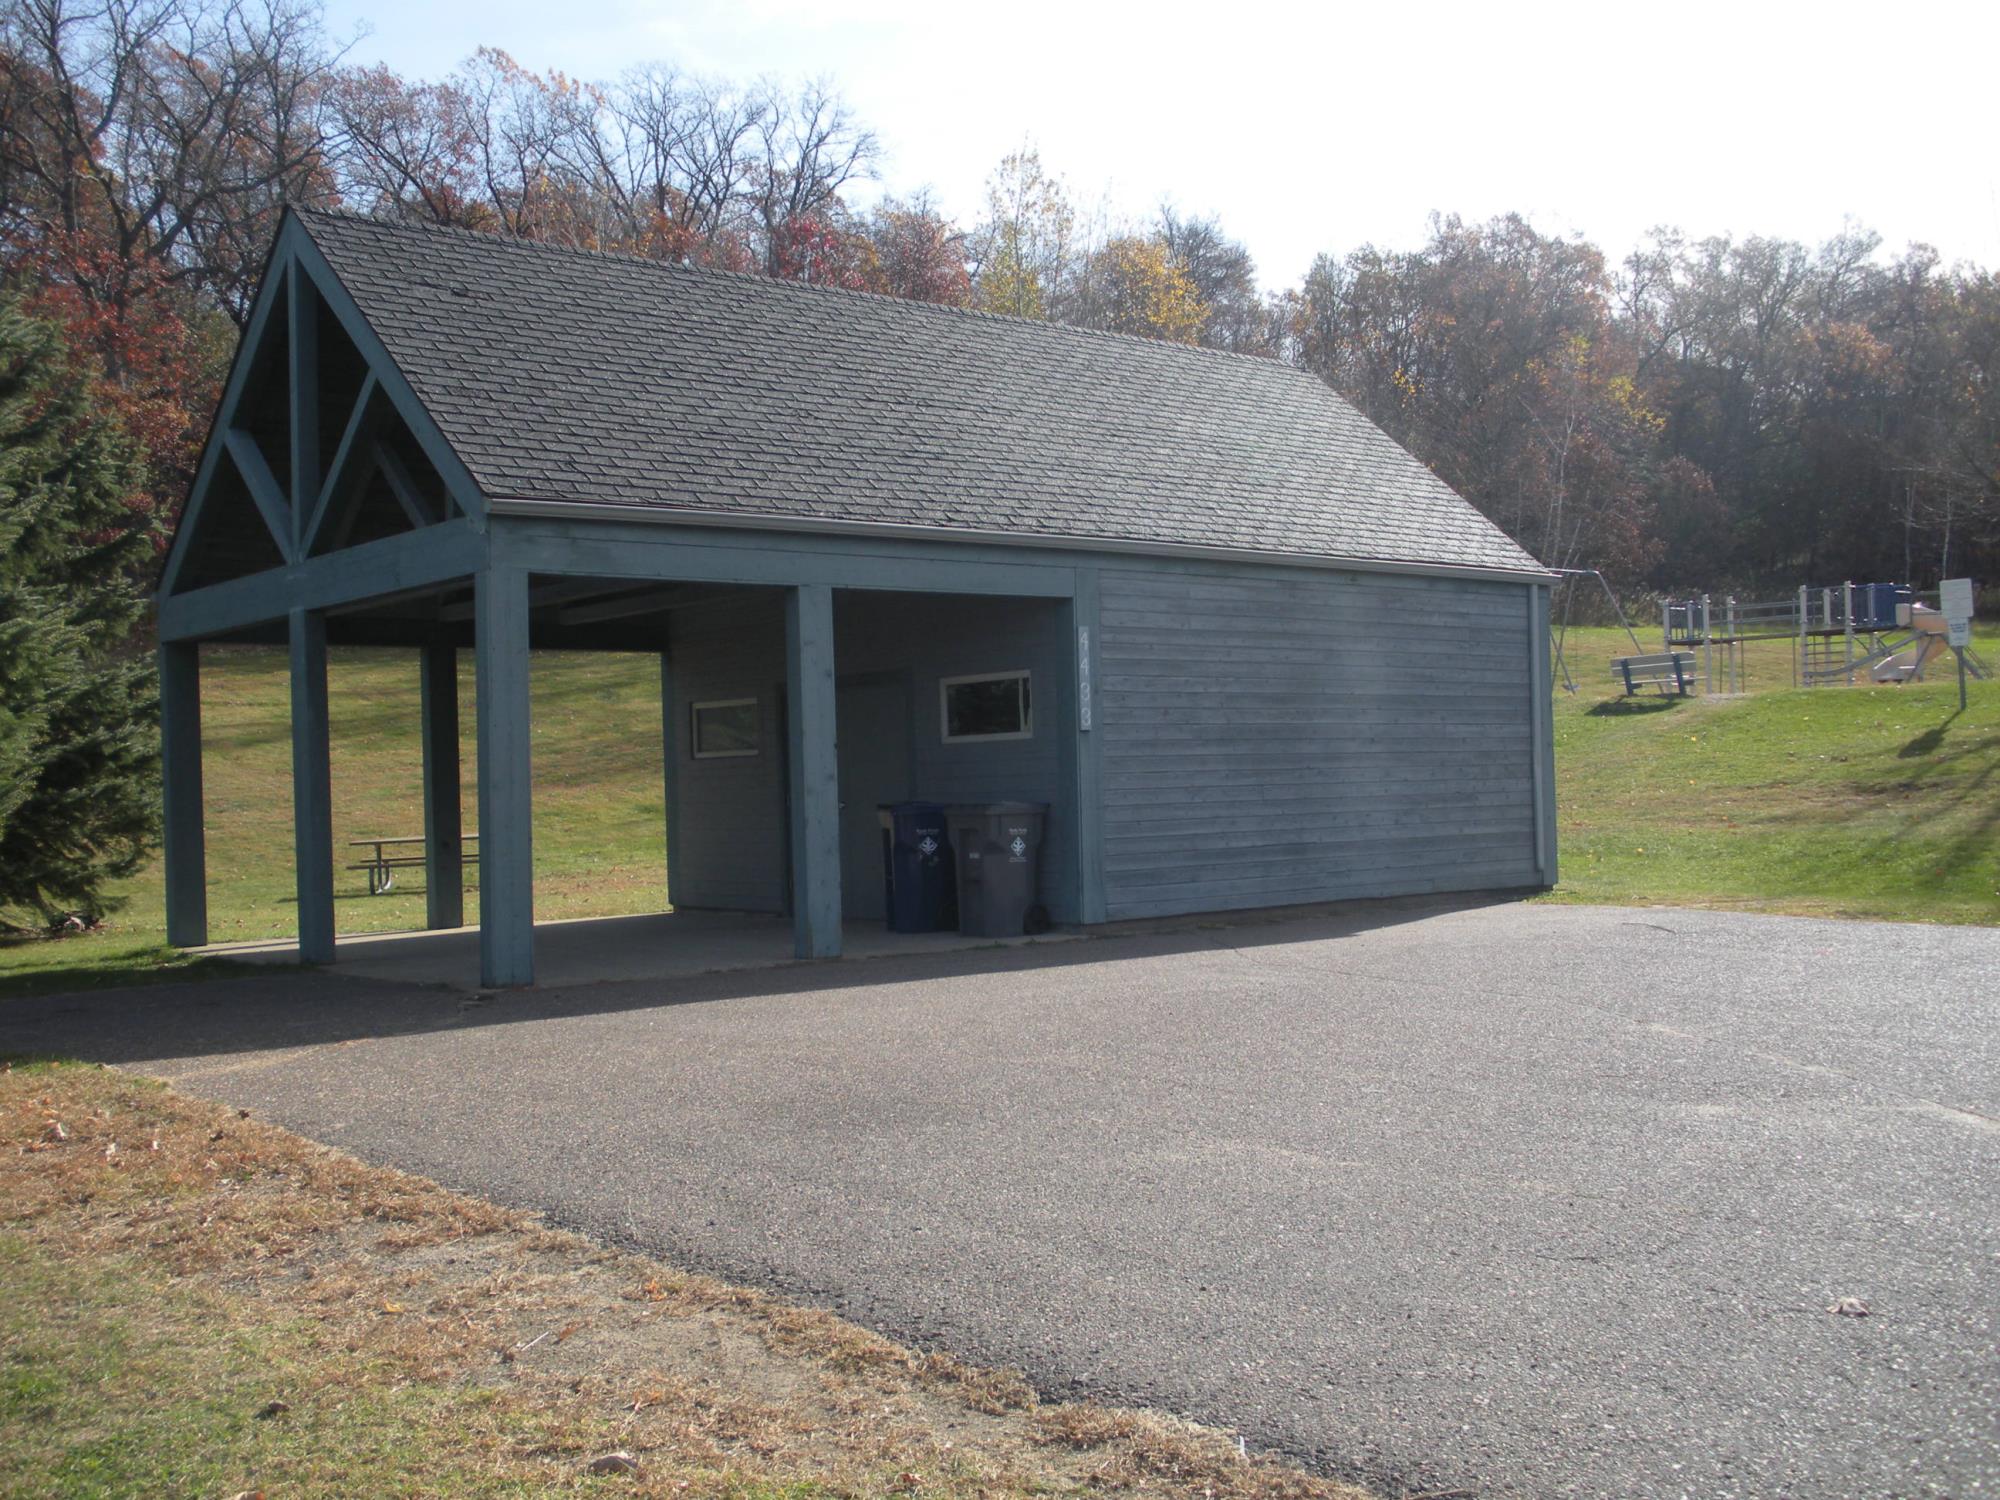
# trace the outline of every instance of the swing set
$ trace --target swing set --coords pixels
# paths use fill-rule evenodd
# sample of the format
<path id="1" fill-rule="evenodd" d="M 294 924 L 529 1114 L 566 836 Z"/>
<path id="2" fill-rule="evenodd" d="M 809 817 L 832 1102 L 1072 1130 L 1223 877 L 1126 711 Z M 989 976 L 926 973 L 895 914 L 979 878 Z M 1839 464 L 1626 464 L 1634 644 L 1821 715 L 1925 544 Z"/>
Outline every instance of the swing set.
<path id="1" fill-rule="evenodd" d="M 1565 691 L 1573 695 L 1579 690 L 1565 656 L 1566 636 L 1576 589 L 1569 585 L 1571 580 L 1595 579 L 1632 644 L 1633 655 L 1612 659 L 1611 675 L 1623 683 L 1628 698 L 1650 689 L 1664 696 L 1687 696 L 1693 687 L 1695 658 L 1692 652 L 1671 651 L 1647 654 L 1612 588 L 1598 569 L 1551 569 L 1565 580 L 1561 616 L 1554 632 L 1553 664 Z"/>

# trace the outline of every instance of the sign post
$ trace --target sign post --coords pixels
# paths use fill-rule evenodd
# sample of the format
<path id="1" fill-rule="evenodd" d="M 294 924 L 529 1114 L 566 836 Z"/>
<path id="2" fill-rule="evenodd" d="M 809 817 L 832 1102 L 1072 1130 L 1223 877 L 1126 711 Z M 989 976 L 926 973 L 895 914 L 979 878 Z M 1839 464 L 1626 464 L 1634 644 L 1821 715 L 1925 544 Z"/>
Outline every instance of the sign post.
<path id="1" fill-rule="evenodd" d="M 1940 588 L 1940 609 L 1946 620 L 1948 645 L 1953 649 L 1957 665 L 1960 712 L 1967 708 L 1965 651 L 1969 648 L 1974 611 L 1974 594 L 1972 580 L 1962 579 L 1942 580 Z"/>

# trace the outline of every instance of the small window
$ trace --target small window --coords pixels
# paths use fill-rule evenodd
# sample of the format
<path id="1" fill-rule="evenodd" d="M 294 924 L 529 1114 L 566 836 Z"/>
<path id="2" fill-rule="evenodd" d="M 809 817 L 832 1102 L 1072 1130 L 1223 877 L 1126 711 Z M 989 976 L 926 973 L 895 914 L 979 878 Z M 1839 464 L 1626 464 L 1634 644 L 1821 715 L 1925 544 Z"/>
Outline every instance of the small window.
<path id="1" fill-rule="evenodd" d="M 758 703 L 754 698 L 698 702 L 691 705 L 692 755 L 697 759 L 747 757 L 759 754 L 759 726 Z"/>
<path id="2" fill-rule="evenodd" d="M 946 742 L 1028 738 L 1032 733 L 1030 674 L 1026 671 L 942 679 L 941 686 L 942 737 Z"/>

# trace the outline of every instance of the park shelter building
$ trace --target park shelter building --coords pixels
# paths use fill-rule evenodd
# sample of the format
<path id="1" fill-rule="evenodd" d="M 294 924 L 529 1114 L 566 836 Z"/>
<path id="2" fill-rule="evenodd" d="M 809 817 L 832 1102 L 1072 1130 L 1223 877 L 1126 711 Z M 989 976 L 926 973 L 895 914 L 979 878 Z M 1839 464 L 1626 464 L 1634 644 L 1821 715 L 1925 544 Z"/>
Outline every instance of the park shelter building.
<path id="1" fill-rule="evenodd" d="M 1040 882 L 1052 919 L 1072 924 L 1408 893 L 1548 886 L 1556 874 L 1545 569 L 1319 380 L 1279 362 L 748 276 L 335 214 L 299 211 L 284 218 L 159 586 L 169 939 L 206 941 L 198 645 L 281 641 L 289 645 L 300 956 L 331 962 L 335 938 L 326 651 L 330 642 L 419 648 L 430 925 L 462 923 L 456 670 L 468 649 L 476 672 L 481 983 L 533 982 L 529 652 L 553 648 L 658 652 L 663 668 L 669 895 L 675 906 L 789 913 L 799 956 L 837 955 L 844 925 L 883 915 L 876 804 L 906 798 L 1049 803 Z"/>

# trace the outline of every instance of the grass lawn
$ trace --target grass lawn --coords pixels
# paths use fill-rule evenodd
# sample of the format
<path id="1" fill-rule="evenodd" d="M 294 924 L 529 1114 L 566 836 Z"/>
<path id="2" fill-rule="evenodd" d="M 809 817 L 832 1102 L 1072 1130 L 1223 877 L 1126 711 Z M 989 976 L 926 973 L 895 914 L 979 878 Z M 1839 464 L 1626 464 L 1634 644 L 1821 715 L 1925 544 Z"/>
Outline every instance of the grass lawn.
<path id="1" fill-rule="evenodd" d="M 1362 1491 L 1241 1453 L 1226 1434 L 1085 1403 L 1043 1404 L 1019 1376 L 907 1350 L 834 1317 L 549 1230 L 536 1220 L 349 1157 L 218 1107 L 103 1068 L 40 1064 L 0 1070 L 0 1468 L 0 1494 L 30 1496 L 519 1496 L 582 1492 L 708 1500 L 796 1500 L 870 1496 L 976 1500 L 1142 1495 L 1163 1500 L 1368 1500 Z M 590 1466 L 615 1454 L 634 1466 L 594 1476 Z"/>
<path id="2" fill-rule="evenodd" d="M 1745 697 L 1622 700 L 1607 665 L 1631 646 L 1618 630 L 1572 629 L 1564 652 L 1580 691 L 1556 695 L 1562 900 L 1696 904 L 1777 911 L 1958 922 L 2000 922 L 2000 683 L 1973 683 L 1969 710 L 1960 716 L 1950 672 L 1920 686 L 1791 690 L 1788 643 L 1763 643 L 1748 654 Z M 534 665 L 536 914 L 549 919 L 661 910 L 666 892 L 657 662 L 650 656 L 536 654 Z M 211 933 L 216 942 L 293 933 L 287 675 L 282 651 L 212 647 L 203 658 Z M 416 657 L 407 651 L 334 651 L 331 669 L 335 845 L 362 836 L 421 831 Z M 124 885 L 125 906 L 101 932 L 65 940 L 0 943 L 0 994 L 174 977 L 191 961 L 163 946 L 161 873 L 156 865 Z M 341 932 L 391 931 L 423 926 L 422 871 L 404 871 L 396 892 L 371 898 L 359 871 L 339 871 L 336 918 Z M 476 827 L 471 671 L 463 672 L 467 827 Z M 2000 629 L 1980 631 L 1981 654 L 2000 664 Z M 476 919 L 476 889 L 468 889 L 467 920 Z"/>
<path id="3" fill-rule="evenodd" d="M 1962 715 L 1949 662 L 1932 666 L 1933 682 L 1900 687 L 1790 689 L 1790 655 L 1784 641 L 1752 647 L 1746 673 L 1750 695 L 1686 699 L 1624 698 L 1609 676 L 1608 660 L 1632 649 L 1617 630 L 1570 630 L 1565 652 L 1580 691 L 1558 694 L 1555 713 L 1561 882 L 1552 899 L 1587 902 L 1683 904 L 1826 915 L 1974 923 L 2000 922 L 2000 682 L 1971 682 Z M 2000 630 L 1978 631 L 1974 646 L 1989 664 L 2000 663 Z M 1661 650 L 1657 632 L 1640 636 L 1646 651 Z"/>
<path id="4" fill-rule="evenodd" d="M 666 900 L 664 806 L 658 658 L 654 656 L 536 653 L 533 667 L 536 911 L 544 919 L 663 910 Z M 288 936 L 296 931 L 292 865 L 288 675 L 284 651 L 222 647 L 203 651 L 204 762 L 211 940 L 219 942 Z M 335 847 L 345 864 L 351 838 L 422 832 L 417 658 L 413 651 L 334 649 L 329 670 Z M 164 945 L 162 871 L 157 863 L 119 888 L 125 904 L 98 932 L 62 940 L 0 943 L 0 995 L 176 977 L 190 960 Z M 424 926 L 423 871 L 402 870 L 394 892 L 370 897 L 362 872 L 340 869 L 336 881 L 336 923 L 342 933 L 406 930 Z M 467 831 L 477 829 L 472 674 L 468 657 L 461 665 L 463 801 Z M 466 919 L 477 920 L 476 868 L 467 869 Z M 237 973 L 238 966 L 210 961 L 207 972 Z"/>

